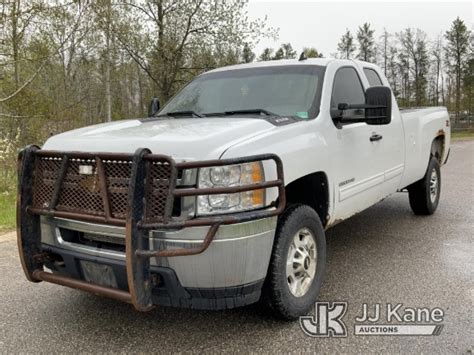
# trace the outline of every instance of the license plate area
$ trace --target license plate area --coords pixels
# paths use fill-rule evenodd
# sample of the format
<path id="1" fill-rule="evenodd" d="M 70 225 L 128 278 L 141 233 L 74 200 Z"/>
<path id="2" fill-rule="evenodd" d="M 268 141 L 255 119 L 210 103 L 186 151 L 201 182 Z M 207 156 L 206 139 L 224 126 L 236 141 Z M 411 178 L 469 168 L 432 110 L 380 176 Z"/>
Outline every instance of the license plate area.
<path id="1" fill-rule="evenodd" d="M 91 283 L 113 288 L 118 288 L 116 279 L 115 275 L 111 266 L 103 264 L 93 262 L 89 261 L 81 260 L 80 263 L 83 275 L 85 280 Z"/>

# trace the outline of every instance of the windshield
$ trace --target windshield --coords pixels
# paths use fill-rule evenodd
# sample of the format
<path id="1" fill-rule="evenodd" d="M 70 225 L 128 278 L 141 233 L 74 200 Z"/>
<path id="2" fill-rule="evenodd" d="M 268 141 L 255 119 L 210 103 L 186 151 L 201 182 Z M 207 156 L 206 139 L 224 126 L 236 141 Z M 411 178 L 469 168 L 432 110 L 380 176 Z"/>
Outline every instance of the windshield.
<path id="1" fill-rule="evenodd" d="M 324 71 L 325 67 L 312 65 L 289 65 L 230 70 L 204 74 L 200 76 L 189 84 L 171 100 L 158 115 L 170 115 L 174 112 L 178 113 L 191 112 L 196 115 L 221 114 L 273 114 L 281 116 L 295 116 L 305 119 L 314 118 L 318 112 Z"/>

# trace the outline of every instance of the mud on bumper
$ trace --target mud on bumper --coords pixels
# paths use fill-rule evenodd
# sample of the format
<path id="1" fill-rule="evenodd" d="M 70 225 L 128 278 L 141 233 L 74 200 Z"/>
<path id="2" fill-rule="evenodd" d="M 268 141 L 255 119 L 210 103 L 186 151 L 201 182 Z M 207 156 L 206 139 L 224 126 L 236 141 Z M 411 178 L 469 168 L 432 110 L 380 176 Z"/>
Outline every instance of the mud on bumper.
<path id="1" fill-rule="evenodd" d="M 86 291 L 131 303 L 138 311 L 148 311 L 156 304 L 212 309 L 229 308 L 254 302 L 260 296 L 261 281 L 232 288 L 204 290 L 182 287 L 171 269 L 150 266 L 150 258 L 185 256 L 200 254 L 207 249 L 212 242 L 220 226 L 251 221 L 280 215 L 285 205 L 285 194 L 282 162 L 277 156 L 270 154 L 231 159 L 177 163 L 170 157 L 152 154 L 146 149 L 139 149 L 134 155 L 122 154 L 45 151 L 31 145 L 19 154 L 19 184 L 17 208 L 17 229 L 20 257 L 24 271 L 28 279 L 33 282 L 45 281 Z M 70 276 L 77 275 L 77 270 L 72 269 L 65 273 L 50 273 L 44 270 L 45 265 L 55 271 L 54 258 L 58 251 L 51 247 L 44 248 L 41 242 L 40 216 L 59 217 L 125 227 L 125 262 L 114 264 L 113 268 L 123 287 L 110 287 L 89 282 Z M 172 216 L 174 197 L 234 193 L 278 187 L 278 198 L 264 209 L 225 215 L 179 220 Z M 271 160 L 275 163 L 277 179 L 243 186 L 176 189 L 176 181 L 179 169 L 191 169 L 244 163 Z M 148 235 L 151 230 L 166 230 L 192 227 L 209 226 L 208 230 L 202 242 L 197 247 L 164 249 L 155 250 L 150 247 Z M 85 167 L 85 177 L 76 176 L 81 164 Z M 200 297 L 203 293 L 209 295 L 220 295 L 224 297 Z M 89 206 L 85 209 L 81 207 L 81 200 Z M 56 170 L 49 168 L 53 161 Z M 155 274 L 160 275 L 160 281 L 156 280 Z M 78 193 L 81 199 L 73 199 Z M 69 197 L 69 205 L 64 202 Z"/>

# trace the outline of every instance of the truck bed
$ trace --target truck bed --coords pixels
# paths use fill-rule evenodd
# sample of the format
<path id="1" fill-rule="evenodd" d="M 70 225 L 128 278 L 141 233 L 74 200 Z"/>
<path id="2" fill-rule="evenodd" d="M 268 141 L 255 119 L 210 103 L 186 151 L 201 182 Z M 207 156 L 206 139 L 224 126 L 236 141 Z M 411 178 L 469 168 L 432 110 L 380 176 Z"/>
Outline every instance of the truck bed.
<path id="1" fill-rule="evenodd" d="M 400 109 L 405 135 L 405 172 L 402 182 L 402 186 L 407 186 L 423 177 L 428 163 L 430 149 L 433 142 L 433 137 L 442 139 L 443 147 L 449 147 L 450 139 L 450 125 L 448 112 L 445 107 L 438 106 L 436 107 L 417 107 Z M 443 149 L 441 158 L 441 162 L 445 162 L 447 155 L 447 149 Z"/>

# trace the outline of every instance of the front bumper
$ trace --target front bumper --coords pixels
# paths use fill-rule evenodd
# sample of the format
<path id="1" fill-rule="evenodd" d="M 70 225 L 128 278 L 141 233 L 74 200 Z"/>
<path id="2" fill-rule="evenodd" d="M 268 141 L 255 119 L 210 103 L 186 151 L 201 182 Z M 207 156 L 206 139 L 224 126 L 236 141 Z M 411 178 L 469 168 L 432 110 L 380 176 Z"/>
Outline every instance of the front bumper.
<path id="1" fill-rule="evenodd" d="M 137 310 L 146 311 L 152 308 L 155 302 L 152 272 L 152 267 L 169 267 L 171 262 L 181 286 L 190 288 L 208 286 L 215 289 L 258 283 L 264 278 L 268 264 L 276 218 L 283 210 L 285 205 L 285 194 L 281 159 L 274 155 L 264 155 L 233 159 L 183 163 L 175 163 L 170 157 L 153 155 L 147 149 L 139 149 L 133 156 L 121 154 L 54 152 L 42 151 L 36 147 L 28 147 L 19 155 L 19 190 L 17 212 L 18 245 L 23 268 L 28 279 L 33 282 L 46 281 L 82 290 L 132 303 Z M 47 235 L 53 235 L 59 243 L 62 235 L 57 235 L 58 227 L 50 221 L 58 218 L 64 218 L 76 221 L 99 223 L 110 226 L 123 227 L 125 246 L 119 264 L 124 262 L 128 286 L 115 288 L 83 281 L 77 271 L 59 275 L 45 271 L 43 267 L 52 261 L 57 245 L 46 242 Z M 278 188 L 278 197 L 268 209 L 186 220 L 177 220 L 171 216 L 173 196 L 193 196 L 215 194 L 234 193 L 266 188 Z M 175 190 L 176 169 L 188 169 L 235 164 L 270 159 L 275 161 L 277 180 L 244 186 L 208 189 L 191 188 Z M 83 213 L 59 211 L 56 207 L 60 198 L 64 179 L 68 177 L 70 161 L 75 162 L 81 159 L 96 165 L 97 173 L 93 180 L 100 188 L 88 184 L 89 192 L 104 203 L 104 215 L 99 216 Z M 127 202 L 124 220 L 120 219 L 111 213 L 107 182 L 103 165 L 106 160 L 108 164 L 115 159 L 120 165 L 124 162 L 131 165 L 131 174 L 128 187 Z M 43 206 L 33 206 L 36 160 L 41 159 L 61 159 L 61 164 L 50 198 Z M 157 164 L 167 165 L 170 172 L 167 181 L 166 205 L 163 209 L 164 213 L 159 220 L 153 220 L 147 210 L 148 197 L 155 198 L 147 189 L 151 169 Z M 259 220 L 270 220 L 273 226 L 255 234 L 242 234 L 236 238 L 219 238 L 219 230 L 226 226 L 246 229 L 245 222 L 257 225 Z M 75 250 L 64 248 L 64 243 L 59 248 L 64 255 Z M 180 233 L 194 237 L 180 238 Z M 176 239 L 168 238 L 174 231 Z M 250 260 L 237 260 L 249 256 Z M 41 218 L 49 221 L 41 224 Z M 42 245 L 43 233 L 46 237 Z M 224 229 L 220 236 L 226 235 Z"/>
<path id="2" fill-rule="evenodd" d="M 185 256 L 167 257 L 150 257 L 150 267 L 165 267 L 174 271 L 181 286 L 188 288 L 210 289 L 236 287 L 257 282 L 265 278 L 271 254 L 276 223 L 276 217 L 272 217 L 254 221 L 221 226 L 217 232 L 211 244 L 202 254 Z M 109 259 L 124 264 L 127 258 L 124 251 L 109 249 L 100 245 L 88 245 L 80 242 L 79 238 L 71 238 L 71 236 L 89 234 L 125 240 L 125 232 L 124 228 L 56 218 L 41 217 L 41 236 L 42 248 L 47 251 L 51 246 L 57 254 L 72 253 L 78 256 L 78 261 L 83 256 L 93 257 L 96 262 L 106 264 Z M 202 239 L 197 238 L 206 234 L 207 227 L 193 227 L 170 231 L 163 231 L 152 230 L 149 234 L 149 244 L 151 250 L 164 250 L 180 248 L 190 249 L 202 243 Z M 69 274 L 74 277 L 84 279 L 80 271 Z"/>

